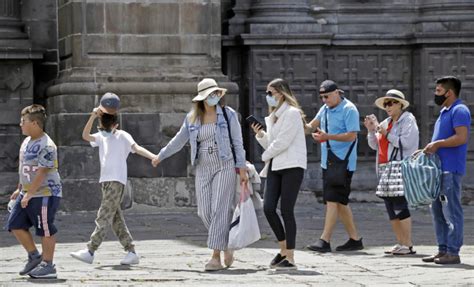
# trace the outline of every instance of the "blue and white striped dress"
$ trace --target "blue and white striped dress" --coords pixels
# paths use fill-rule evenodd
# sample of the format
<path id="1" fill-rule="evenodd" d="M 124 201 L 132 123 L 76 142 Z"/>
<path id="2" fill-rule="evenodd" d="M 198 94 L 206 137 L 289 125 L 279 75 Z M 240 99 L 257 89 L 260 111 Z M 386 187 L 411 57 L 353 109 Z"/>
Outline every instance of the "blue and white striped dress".
<path id="1" fill-rule="evenodd" d="M 231 224 L 236 181 L 235 165 L 233 159 L 228 160 L 224 162 L 219 159 L 217 144 L 215 139 L 216 129 L 216 123 L 202 124 L 198 133 L 197 140 L 199 144 L 198 159 L 196 170 L 196 193 L 198 212 L 199 216 L 208 230 L 208 239 L 207 244 L 210 249 L 223 250 L 227 249 L 230 225 Z"/>

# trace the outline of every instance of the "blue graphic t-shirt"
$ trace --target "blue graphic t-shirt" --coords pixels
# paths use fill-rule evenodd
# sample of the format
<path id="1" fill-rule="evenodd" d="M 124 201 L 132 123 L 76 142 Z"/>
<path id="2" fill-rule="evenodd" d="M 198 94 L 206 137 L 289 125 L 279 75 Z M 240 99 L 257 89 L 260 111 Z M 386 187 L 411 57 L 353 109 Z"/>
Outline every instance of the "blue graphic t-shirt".
<path id="1" fill-rule="evenodd" d="M 62 197 L 62 188 L 60 176 L 58 170 L 57 147 L 47 134 L 45 134 L 40 138 L 33 140 L 29 137 L 26 138 L 21 145 L 19 157 L 19 180 L 21 187 L 21 191 L 25 193 L 29 190 L 30 186 L 37 174 L 37 170 L 42 167 L 50 168 L 47 175 L 40 187 L 33 197 L 55 196 Z"/>

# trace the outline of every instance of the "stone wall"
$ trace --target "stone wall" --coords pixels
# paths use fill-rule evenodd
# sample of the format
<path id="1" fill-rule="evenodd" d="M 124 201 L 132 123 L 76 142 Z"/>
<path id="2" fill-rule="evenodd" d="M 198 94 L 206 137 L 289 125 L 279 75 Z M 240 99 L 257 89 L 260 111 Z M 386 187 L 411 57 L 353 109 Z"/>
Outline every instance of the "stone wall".
<path id="1" fill-rule="evenodd" d="M 120 126 L 131 134 L 137 143 L 155 153 L 171 139 L 178 130 L 191 106 L 191 99 L 196 93 L 196 85 L 203 77 L 212 77 L 230 91 L 226 97 L 231 105 L 238 108 L 237 85 L 230 82 L 221 72 L 221 17 L 220 1 L 195 0 L 171 1 L 59 1 L 59 51 L 61 60 L 59 78 L 48 90 L 48 109 L 51 114 L 49 132 L 58 145 L 60 154 L 60 171 L 64 181 L 64 208 L 68 210 L 79 209 L 95 209 L 99 206 L 100 192 L 98 184 L 99 169 L 97 152 L 81 139 L 81 132 L 90 112 L 105 92 L 114 92 L 121 97 Z M 189 163 L 189 152 L 187 146 L 182 151 L 164 162 L 156 169 L 151 168 L 150 161 L 133 154 L 128 159 L 129 184 L 133 189 L 136 202 L 168 207 L 194 205 L 193 171 Z"/>
<path id="2" fill-rule="evenodd" d="M 345 92 L 346 96 L 357 105 L 361 116 L 361 131 L 359 135 L 358 157 L 358 169 L 353 180 L 353 189 L 371 194 L 376 184 L 375 167 L 375 153 L 367 146 L 366 133 L 362 120 L 365 115 L 375 113 L 380 119 L 387 115 L 373 105 L 374 99 L 384 94 L 389 88 L 401 89 L 412 104 L 410 110 L 417 118 L 420 129 L 421 147 L 430 141 L 434 123 L 440 110 L 433 102 L 434 81 L 438 77 L 449 74 L 458 76 L 463 82 L 461 97 L 473 111 L 474 100 L 469 95 L 474 94 L 474 34 L 472 30 L 474 6 L 473 1 L 423 1 L 395 0 L 391 1 L 337 0 L 328 1 L 306 0 L 297 1 L 241 0 L 234 3 L 230 19 L 224 20 L 228 33 L 223 37 L 224 55 L 224 71 L 230 79 L 239 83 L 243 117 L 252 114 L 262 119 L 266 114 L 266 104 L 263 96 L 267 83 L 277 76 L 288 80 L 310 121 L 322 104 L 318 97 L 319 83 L 326 79 L 334 79 Z M 320 147 L 308 137 L 309 164 L 303 185 L 306 190 L 321 190 Z M 250 152 L 250 159 L 260 165 L 260 155 L 262 151 L 247 128 L 247 147 Z M 474 173 L 474 133 L 470 134 L 468 158 L 468 174 Z M 474 189 L 474 178 L 464 177 L 464 189 Z M 473 193 L 466 193 L 470 199 Z"/>

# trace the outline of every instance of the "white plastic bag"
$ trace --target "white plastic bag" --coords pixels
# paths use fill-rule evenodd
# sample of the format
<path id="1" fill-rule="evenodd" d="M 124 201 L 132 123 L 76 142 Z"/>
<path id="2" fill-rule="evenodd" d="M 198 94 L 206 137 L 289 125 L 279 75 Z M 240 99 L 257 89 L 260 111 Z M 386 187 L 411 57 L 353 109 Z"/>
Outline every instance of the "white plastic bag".
<path id="1" fill-rule="evenodd" d="M 259 240 L 261 236 L 256 214 L 253 202 L 250 197 L 250 192 L 248 186 L 242 183 L 241 186 L 240 201 L 234 212 L 232 222 L 230 229 L 228 248 L 234 250 L 241 249 Z"/>

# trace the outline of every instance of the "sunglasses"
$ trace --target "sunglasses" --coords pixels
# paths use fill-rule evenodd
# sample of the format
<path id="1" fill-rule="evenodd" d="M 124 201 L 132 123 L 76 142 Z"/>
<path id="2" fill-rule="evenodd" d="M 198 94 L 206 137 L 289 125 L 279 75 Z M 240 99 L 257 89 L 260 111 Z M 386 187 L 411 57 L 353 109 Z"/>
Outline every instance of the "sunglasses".
<path id="1" fill-rule="evenodd" d="M 330 96 L 326 94 L 324 95 L 320 95 L 319 97 L 321 100 L 326 99 L 330 98 L 328 97 Z"/>
<path id="2" fill-rule="evenodd" d="M 272 96 L 273 96 L 271 91 L 266 91 L 266 94 L 271 97 Z"/>
<path id="3" fill-rule="evenodd" d="M 383 107 L 385 108 L 387 107 L 391 107 L 393 105 L 398 103 L 398 101 L 387 101 L 383 103 Z"/>

